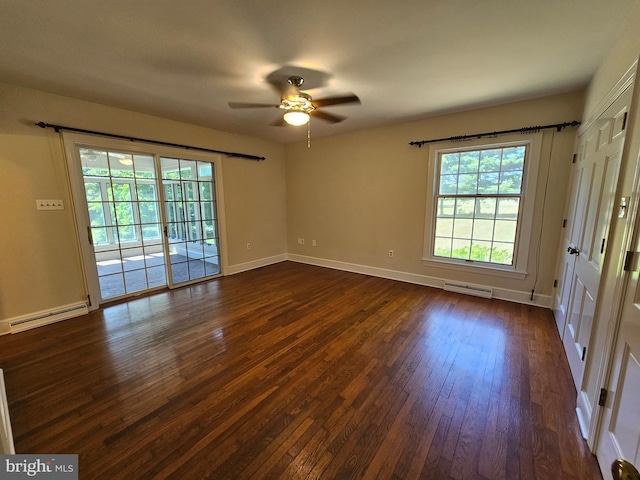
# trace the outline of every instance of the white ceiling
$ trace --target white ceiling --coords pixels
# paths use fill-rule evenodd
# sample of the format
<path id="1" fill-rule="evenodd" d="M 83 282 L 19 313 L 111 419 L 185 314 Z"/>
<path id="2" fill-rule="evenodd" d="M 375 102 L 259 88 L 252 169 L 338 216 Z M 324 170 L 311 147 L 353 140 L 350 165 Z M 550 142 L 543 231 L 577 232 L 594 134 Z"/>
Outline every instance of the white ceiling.
<path id="1" fill-rule="evenodd" d="M 0 81 L 16 84 L 223 130 L 284 142 L 305 140 L 306 127 L 274 127 L 267 125 L 280 115 L 277 109 L 230 110 L 228 101 L 278 103 L 278 95 L 264 79 L 275 70 L 294 73 L 300 68 L 326 73 L 307 80 L 313 86 L 325 78 L 327 84 L 307 92 L 317 98 L 352 92 L 359 96 L 363 104 L 326 107 L 324 111 L 349 117 L 335 126 L 313 118 L 311 126 L 312 136 L 317 137 L 421 118 L 432 115 L 584 88 L 614 42 L 636 0 L 276 0 L 0 0 Z"/>

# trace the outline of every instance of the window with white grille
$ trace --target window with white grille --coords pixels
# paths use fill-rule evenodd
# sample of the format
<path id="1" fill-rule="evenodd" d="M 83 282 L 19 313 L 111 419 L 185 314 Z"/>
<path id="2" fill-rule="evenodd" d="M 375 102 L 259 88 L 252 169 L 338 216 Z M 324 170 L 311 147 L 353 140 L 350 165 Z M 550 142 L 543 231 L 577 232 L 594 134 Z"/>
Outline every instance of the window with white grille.
<path id="1" fill-rule="evenodd" d="M 488 268 L 499 271 L 525 274 L 532 220 L 540 141 L 527 138 L 520 141 L 488 144 L 478 142 L 458 148 L 432 148 L 431 155 L 432 164 L 430 187 L 427 204 L 424 262 L 438 262 L 460 267 Z"/>

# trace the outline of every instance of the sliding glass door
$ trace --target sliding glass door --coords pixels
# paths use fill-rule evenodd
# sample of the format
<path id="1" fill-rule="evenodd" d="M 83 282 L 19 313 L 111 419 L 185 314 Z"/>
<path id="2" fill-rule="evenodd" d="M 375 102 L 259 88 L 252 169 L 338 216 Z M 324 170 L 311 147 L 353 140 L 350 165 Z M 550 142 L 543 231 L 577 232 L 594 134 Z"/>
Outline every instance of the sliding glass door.
<path id="1" fill-rule="evenodd" d="M 166 223 L 166 234 L 170 259 L 171 284 L 175 285 L 216 275 L 221 272 L 220 266 L 214 171 L 211 163 L 174 158 L 161 157 L 162 182 Z"/>
<path id="2" fill-rule="evenodd" d="M 82 165 L 84 184 L 91 228 L 90 235 L 93 246 L 102 300 L 111 299 L 167 285 L 161 220 L 157 190 L 154 157 L 146 154 L 134 154 L 84 148 L 80 148 L 79 152 Z"/>
<path id="3" fill-rule="evenodd" d="M 88 215 L 88 238 L 91 244 L 101 301 L 117 299 L 159 288 L 177 286 L 221 275 L 219 244 L 219 231 L 217 211 L 215 171 L 213 162 L 161 156 L 151 153 L 133 153 L 111 149 L 82 147 L 76 149 L 80 158 L 84 198 Z"/>

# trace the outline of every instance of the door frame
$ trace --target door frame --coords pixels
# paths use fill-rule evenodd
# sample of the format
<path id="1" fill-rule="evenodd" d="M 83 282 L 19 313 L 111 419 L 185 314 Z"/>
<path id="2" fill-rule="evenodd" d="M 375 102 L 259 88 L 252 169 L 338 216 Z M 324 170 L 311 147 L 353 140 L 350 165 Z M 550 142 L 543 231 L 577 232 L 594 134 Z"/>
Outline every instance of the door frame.
<path id="1" fill-rule="evenodd" d="M 228 275 L 228 255 L 225 214 L 222 159 L 221 155 L 217 154 L 161 145 L 152 143 L 142 143 L 96 135 L 70 132 L 62 131 L 62 138 L 71 193 L 72 208 L 75 220 L 86 294 L 88 298 L 89 310 L 94 310 L 100 307 L 101 299 L 100 289 L 93 245 L 89 242 L 90 222 L 85 192 L 80 158 L 78 148 L 83 147 L 97 149 L 114 150 L 125 153 L 152 155 L 156 158 L 162 156 L 189 160 L 209 162 L 213 164 L 216 188 L 216 202 L 217 210 L 221 276 Z M 162 222 L 164 227 L 163 199 L 162 192 L 159 192 L 159 203 L 162 204 L 161 213 Z"/>

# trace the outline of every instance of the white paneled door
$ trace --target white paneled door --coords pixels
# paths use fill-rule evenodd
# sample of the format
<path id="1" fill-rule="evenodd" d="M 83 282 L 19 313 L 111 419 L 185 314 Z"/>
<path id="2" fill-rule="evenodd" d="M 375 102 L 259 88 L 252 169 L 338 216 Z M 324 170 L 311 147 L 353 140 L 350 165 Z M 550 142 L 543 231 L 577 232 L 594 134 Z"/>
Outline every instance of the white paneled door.
<path id="1" fill-rule="evenodd" d="M 627 89 L 613 104 L 579 139 L 578 154 L 572 171 L 572 187 L 562 259 L 559 271 L 558 305 L 555 311 L 565 314 L 556 317 L 576 388 L 580 391 L 593 328 L 601 276 L 614 205 L 625 130 L 626 114 L 631 97 L 631 89 Z"/>
<path id="2" fill-rule="evenodd" d="M 565 235 L 562 247 L 557 275 L 557 286 L 554 310 L 554 314 L 557 326 L 561 339 L 564 338 L 566 323 L 571 297 L 576 256 L 574 250 L 577 244 L 582 226 L 584 214 L 584 203 L 585 191 L 582 176 L 583 170 L 579 168 L 579 164 L 574 164 L 571 180 L 571 188 L 564 221 Z"/>
<path id="3" fill-rule="evenodd" d="M 632 271 L 625 291 L 620 324 L 615 345 L 610 379 L 606 388 L 608 393 L 604 408 L 602 423 L 596 446 L 596 454 L 604 476 L 609 470 L 611 463 L 619 457 L 640 467 L 640 280 L 640 272 L 638 266 L 638 258 L 640 250 L 640 225 L 636 224 L 635 235 L 634 257 L 629 264 Z"/>

